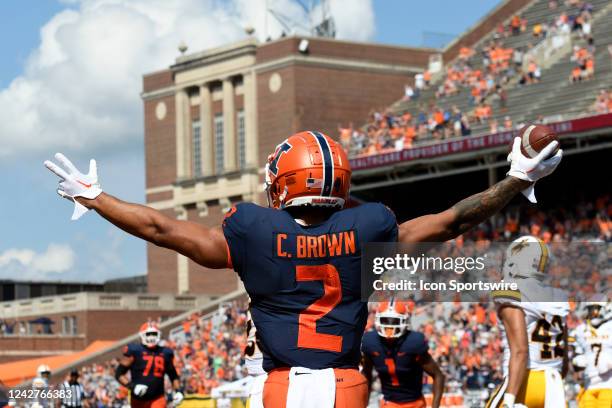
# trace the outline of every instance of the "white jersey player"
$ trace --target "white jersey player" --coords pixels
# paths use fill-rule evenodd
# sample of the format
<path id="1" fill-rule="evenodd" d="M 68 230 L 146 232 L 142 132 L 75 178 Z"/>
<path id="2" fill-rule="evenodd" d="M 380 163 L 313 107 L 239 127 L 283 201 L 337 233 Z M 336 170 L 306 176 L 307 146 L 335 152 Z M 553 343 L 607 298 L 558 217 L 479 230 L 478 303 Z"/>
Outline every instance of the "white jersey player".
<path id="1" fill-rule="evenodd" d="M 267 374 L 263 368 L 263 355 L 257 343 L 256 334 L 256 328 L 254 324 L 249 310 L 247 313 L 247 345 L 245 349 L 245 366 L 250 377 L 253 377 L 250 393 L 249 400 L 247 404 L 247 408 L 263 408 L 263 390 L 264 384 L 267 378 Z"/>
<path id="2" fill-rule="evenodd" d="M 512 242 L 507 250 L 503 268 L 504 280 L 517 283 L 518 289 L 492 292 L 502 324 L 500 328 L 504 342 L 504 353 L 503 360 L 504 382 L 495 390 L 486 407 L 503 407 L 556 408 L 565 406 L 565 398 L 562 378 L 567 368 L 567 355 L 566 348 L 567 340 L 566 317 L 569 312 L 569 305 L 566 292 L 549 286 L 542 282 L 550 259 L 548 246 L 533 236 L 523 236 Z"/>
<path id="3" fill-rule="evenodd" d="M 573 362 L 574 368 L 584 369 L 584 392 L 580 398 L 579 404 L 580 408 L 607 408 L 612 407 L 612 304 L 604 298 L 587 303 L 587 319 L 576 328 L 574 332 L 575 355 Z"/>
<path id="4" fill-rule="evenodd" d="M 48 398 L 49 385 L 49 381 L 51 376 L 51 370 L 48 365 L 43 364 L 38 366 L 37 371 L 37 376 L 32 380 L 33 400 L 31 404 L 30 403 L 30 408 L 47 408 L 53 406 L 53 401 Z"/>

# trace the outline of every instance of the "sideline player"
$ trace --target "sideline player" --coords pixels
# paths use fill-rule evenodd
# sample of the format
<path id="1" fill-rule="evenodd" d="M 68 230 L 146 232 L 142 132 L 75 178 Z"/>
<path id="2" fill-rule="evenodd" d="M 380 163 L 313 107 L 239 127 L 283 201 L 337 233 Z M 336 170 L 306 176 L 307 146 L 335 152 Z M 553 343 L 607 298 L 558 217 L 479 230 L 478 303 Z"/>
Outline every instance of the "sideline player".
<path id="1" fill-rule="evenodd" d="M 586 307 L 587 311 L 586 320 L 577 327 L 574 332 L 576 348 L 575 349 L 576 355 L 573 359 L 573 364 L 577 372 L 584 368 L 584 391 L 579 400 L 579 408 L 607 408 L 612 407 L 612 303 L 604 299 L 587 302 Z"/>
<path id="2" fill-rule="evenodd" d="M 375 316 L 375 331 L 367 331 L 362 340 L 362 352 L 363 372 L 371 386 L 372 378 L 372 368 L 376 369 L 380 379 L 383 397 L 380 402 L 380 408 L 426 408 L 426 403 L 422 393 L 423 381 L 423 370 L 433 378 L 433 395 L 432 408 L 439 408 L 444 389 L 445 377 L 437 364 L 428 352 L 428 346 L 423 333 L 410 330 L 410 316 L 407 305 L 403 302 L 393 300 L 380 303 Z"/>
<path id="3" fill-rule="evenodd" d="M 130 403 L 132 408 L 162 408 L 166 407 L 164 383 L 164 375 L 168 376 L 174 389 L 173 402 L 175 407 L 179 405 L 183 399 L 183 395 L 180 391 L 180 382 L 173 361 L 174 355 L 172 350 L 159 345 L 161 338 L 161 332 L 155 323 L 148 322 L 142 325 L 139 332 L 142 343 L 131 343 L 124 347 L 124 354 L 116 370 L 115 377 L 120 383 L 131 391 Z M 130 379 L 126 376 L 129 371 Z"/>
<path id="4" fill-rule="evenodd" d="M 503 368 L 504 380 L 494 392 L 486 406 L 488 408 L 506 407 L 551 408 L 566 407 L 562 377 L 567 373 L 567 329 L 565 319 L 570 310 L 565 291 L 545 285 L 544 281 L 550 257 L 547 245 L 534 236 L 523 236 L 513 241 L 507 250 L 503 268 L 504 280 L 518 283 L 518 290 L 496 291 L 492 293 L 501 323 L 500 328 L 503 338 Z"/>
<path id="5" fill-rule="evenodd" d="M 124 202 L 101 191 L 96 164 L 92 159 L 89 174 L 82 174 L 62 153 L 55 156 L 65 169 L 47 160 L 44 165 L 60 178 L 58 193 L 75 203 L 74 220 L 91 208 L 124 231 L 160 246 L 172 249 L 209 268 L 232 268 L 239 274 L 252 301 L 251 311 L 258 333 L 268 376 L 264 389 L 265 407 L 332 407 L 366 407 L 368 393 L 366 379 L 359 373 L 360 347 L 368 313 L 366 303 L 361 301 L 361 247 L 368 242 L 440 242 L 454 238 L 482 222 L 500 210 L 519 192 L 533 197 L 533 183 L 553 172 L 562 159 L 562 150 L 549 157 L 558 146 L 556 141 L 548 145 L 534 158 L 523 156 L 520 150 L 521 140 L 518 136 L 509 155 L 510 169 L 507 177 L 484 191 L 463 200 L 445 211 L 416 218 L 398 225 L 392 212 L 384 205 L 371 203 L 348 209 L 342 209 L 349 195 L 351 170 L 347 155 L 339 144 L 320 132 L 300 132 L 283 141 L 269 157 L 265 171 L 266 190 L 270 209 L 249 203 L 238 204 L 229 211 L 221 227 L 210 228 L 194 222 L 176 220 L 148 207 Z"/>
<path id="6" fill-rule="evenodd" d="M 49 408 L 53 406 L 53 400 L 46 394 L 49 392 L 50 388 L 51 370 L 49 366 L 45 364 L 40 364 L 37 369 L 37 376 L 32 381 L 32 390 L 35 391 L 33 395 L 33 399 L 32 408 Z"/>
<path id="7" fill-rule="evenodd" d="M 263 355 L 257 343 L 257 331 L 252 319 L 250 309 L 247 313 L 247 344 L 244 352 L 245 358 L 245 365 L 248 375 L 253 378 L 247 404 L 247 408 L 263 408 L 263 390 L 265 381 L 267 378 L 267 374 L 263 368 Z"/>

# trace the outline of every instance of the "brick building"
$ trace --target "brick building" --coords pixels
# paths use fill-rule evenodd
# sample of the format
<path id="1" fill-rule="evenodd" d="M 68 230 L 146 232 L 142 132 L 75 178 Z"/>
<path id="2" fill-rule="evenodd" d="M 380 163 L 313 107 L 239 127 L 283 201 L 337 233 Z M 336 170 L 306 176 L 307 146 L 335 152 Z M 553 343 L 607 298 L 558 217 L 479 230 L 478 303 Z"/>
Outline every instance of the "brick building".
<path id="1" fill-rule="evenodd" d="M 146 180 L 146 203 L 173 217 L 200 222 L 206 225 L 218 225 L 224 212 L 235 202 L 245 201 L 261 202 L 262 173 L 265 160 L 279 142 L 297 131 L 315 129 L 334 135 L 340 121 L 361 123 L 373 107 L 384 107 L 401 98 L 405 84 L 426 67 L 435 50 L 355 43 L 327 39 L 290 37 L 262 44 L 250 39 L 223 47 L 178 57 L 170 68 L 143 76 L 143 93 L 145 120 Z M 148 288 L 150 292 L 201 293 L 225 293 L 238 288 L 238 280 L 233 272 L 226 270 L 210 273 L 187 259 L 168 250 L 148 245 Z"/>
<path id="2" fill-rule="evenodd" d="M 137 332 L 141 324 L 149 320 L 165 320 L 184 312 L 207 305 L 216 298 L 202 295 L 140 294 L 93 292 L 82 292 L 10 301 L 0 303 L 0 324 L 9 326 L 10 330 L 3 329 L 0 333 L 0 363 L 40 356 L 63 354 L 82 350 L 96 340 L 118 340 Z"/>

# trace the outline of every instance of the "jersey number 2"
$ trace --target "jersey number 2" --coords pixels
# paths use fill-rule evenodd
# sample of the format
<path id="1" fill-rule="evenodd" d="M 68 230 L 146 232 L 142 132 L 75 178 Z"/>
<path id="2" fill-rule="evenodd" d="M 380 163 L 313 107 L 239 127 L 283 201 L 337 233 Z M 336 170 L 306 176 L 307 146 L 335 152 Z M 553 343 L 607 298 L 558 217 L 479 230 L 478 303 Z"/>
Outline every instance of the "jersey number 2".
<path id="1" fill-rule="evenodd" d="M 323 281 L 324 295 L 306 308 L 299 316 L 298 343 L 298 347 L 336 352 L 342 351 L 342 336 L 320 333 L 316 332 L 316 324 L 318 320 L 330 312 L 341 300 L 342 296 L 341 283 L 338 271 L 333 265 L 329 264 L 312 266 L 300 265 L 296 266 L 296 279 L 298 282 L 313 281 Z"/>

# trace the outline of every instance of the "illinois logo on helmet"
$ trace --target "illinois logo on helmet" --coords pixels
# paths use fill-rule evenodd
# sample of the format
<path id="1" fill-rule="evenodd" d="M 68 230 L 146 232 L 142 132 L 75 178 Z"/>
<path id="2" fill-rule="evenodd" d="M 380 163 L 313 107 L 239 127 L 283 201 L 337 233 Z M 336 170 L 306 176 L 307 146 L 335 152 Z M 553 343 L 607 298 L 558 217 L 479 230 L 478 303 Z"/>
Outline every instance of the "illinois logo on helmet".
<path id="1" fill-rule="evenodd" d="M 274 153 L 269 156 L 265 171 L 265 189 L 267 193 L 269 206 L 281 209 L 286 207 L 307 205 L 327 207 L 343 207 L 349 196 L 351 170 L 347 154 L 340 145 L 328 136 L 316 131 L 304 131 L 290 137 L 277 146 Z"/>
<path id="2" fill-rule="evenodd" d="M 142 344 L 147 347 L 152 348 L 158 345 L 161 340 L 161 332 L 157 324 L 153 322 L 148 322 L 143 324 L 140 328 L 139 333 L 141 340 Z"/>
<path id="3" fill-rule="evenodd" d="M 503 273 L 504 277 L 515 278 L 534 278 L 542 281 L 546 276 L 546 272 L 550 262 L 550 251 L 547 244 L 533 236 L 527 235 L 515 239 L 506 250 L 503 268 Z"/>
<path id="4" fill-rule="evenodd" d="M 377 332 L 381 337 L 388 338 L 397 338 L 402 336 L 410 327 L 410 317 L 411 317 L 407 303 L 392 299 L 387 302 L 381 302 L 378 307 L 375 316 L 375 327 Z"/>

